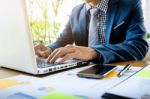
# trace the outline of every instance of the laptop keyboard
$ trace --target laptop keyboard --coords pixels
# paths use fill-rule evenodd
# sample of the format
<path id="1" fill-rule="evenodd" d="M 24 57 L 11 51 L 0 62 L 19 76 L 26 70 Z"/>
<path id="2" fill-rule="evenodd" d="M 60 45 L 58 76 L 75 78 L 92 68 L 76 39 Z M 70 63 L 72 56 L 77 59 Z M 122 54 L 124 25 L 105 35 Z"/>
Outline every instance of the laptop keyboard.
<path id="1" fill-rule="evenodd" d="M 64 62 L 66 63 L 55 63 L 53 64 L 47 63 L 47 60 L 42 58 L 37 57 L 36 59 L 38 68 L 43 68 L 55 66 L 59 64 L 65 64 L 74 63 L 78 62 L 77 65 L 83 65 L 88 63 L 86 62 L 82 62 L 78 60 L 68 60 Z"/>
<path id="2" fill-rule="evenodd" d="M 51 64 L 47 63 L 46 59 L 38 58 L 36 58 L 38 68 L 44 68 L 54 66 L 59 64 L 60 63 Z"/>

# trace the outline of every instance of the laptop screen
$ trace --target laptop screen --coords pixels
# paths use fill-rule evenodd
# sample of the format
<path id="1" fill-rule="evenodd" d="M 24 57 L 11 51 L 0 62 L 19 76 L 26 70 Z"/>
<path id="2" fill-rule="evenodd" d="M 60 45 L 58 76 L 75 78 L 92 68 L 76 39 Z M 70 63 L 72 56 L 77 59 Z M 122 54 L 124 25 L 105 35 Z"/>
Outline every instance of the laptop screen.
<path id="1" fill-rule="evenodd" d="M 34 52 L 33 43 L 31 38 L 32 38 L 29 28 L 28 18 L 26 8 L 26 0 L 2 0 L 0 4 L 0 43 L 1 47 L 0 50 L 0 65 L 2 65 L 2 66 L 15 69 L 29 72 L 33 72 L 32 73 L 36 71 L 36 67 L 35 69 L 36 64 Z"/>

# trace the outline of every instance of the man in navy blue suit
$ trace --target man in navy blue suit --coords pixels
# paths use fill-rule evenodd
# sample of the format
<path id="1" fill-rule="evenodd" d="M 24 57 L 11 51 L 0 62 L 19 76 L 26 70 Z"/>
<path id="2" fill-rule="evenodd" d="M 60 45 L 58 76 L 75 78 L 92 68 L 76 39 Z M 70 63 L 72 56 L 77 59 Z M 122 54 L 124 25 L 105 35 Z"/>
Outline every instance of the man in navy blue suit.
<path id="1" fill-rule="evenodd" d="M 147 43 L 145 40 L 145 35 L 146 31 L 144 26 L 143 15 L 141 5 L 141 0 L 83 0 L 86 2 L 82 4 L 75 7 L 72 11 L 72 13 L 68 22 L 65 28 L 57 39 L 53 44 L 48 47 L 43 46 L 45 45 L 40 44 L 36 45 L 35 48 L 36 55 L 40 57 L 48 58 L 49 63 L 54 63 L 57 59 L 61 57 L 60 63 L 61 62 L 62 64 L 65 60 L 72 59 L 77 59 L 85 61 L 92 61 L 102 63 L 107 63 L 119 61 L 138 60 L 142 60 L 145 56 L 149 48 Z M 92 14 L 92 9 L 96 9 L 93 15 Z"/>

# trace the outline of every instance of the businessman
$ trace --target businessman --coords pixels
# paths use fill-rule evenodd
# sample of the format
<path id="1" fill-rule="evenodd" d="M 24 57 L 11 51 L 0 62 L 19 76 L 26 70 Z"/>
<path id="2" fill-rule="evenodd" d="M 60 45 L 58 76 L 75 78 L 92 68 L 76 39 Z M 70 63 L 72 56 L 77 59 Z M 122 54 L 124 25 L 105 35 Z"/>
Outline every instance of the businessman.
<path id="1" fill-rule="evenodd" d="M 149 48 L 147 43 L 145 40 L 145 35 L 146 31 L 144 26 L 142 9 L 141 6 L 141 0 L 83 0 L 86 1 L 82 4 L 75 7 L 72 11 L 72 13 L 68 22 L 65 28 L 57 39 L 53 44 L 48 47 L 43 46 L 45 45 L 40 44 L 36 45 L 35 48 L 36 55 L 40 57 L 48 58 L 48 62 L 50 63 L 54 63 L 58 58 L 61 58 L 59 62 L 63 63 L 65 60 L 72 59 L 77 59 L 85 61 L 91 61 L 101 63 L 108 63 L 117 61 L 138 60 L 142 60 L 145 56 Z"/>

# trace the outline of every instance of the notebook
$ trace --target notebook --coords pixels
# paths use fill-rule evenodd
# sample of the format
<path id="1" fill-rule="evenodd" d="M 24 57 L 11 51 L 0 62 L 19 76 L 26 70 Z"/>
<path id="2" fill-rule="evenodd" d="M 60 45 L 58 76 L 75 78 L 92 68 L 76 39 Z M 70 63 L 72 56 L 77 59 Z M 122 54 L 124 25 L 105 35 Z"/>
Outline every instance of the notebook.
<path id="1" fill-rule="evenodd" d="M 61 70 L 79 66 L 86 64 L 88 63 L 86 62 L 78 61 L 74 60 L 76 61 L 67 62 L 63 64 L 47 64 L 42 58 L 42 60 L 36 57 L 34 50 L 33 40 L 32 39 L 32 35 L 30 31 L 26 5 L 26 0 L 2 0 L 0 4 L 0 43 L 1 47 L 0 48 L 0 66 L 25 72 L 33 74 L 43 74 L 47 73 Z"/>

